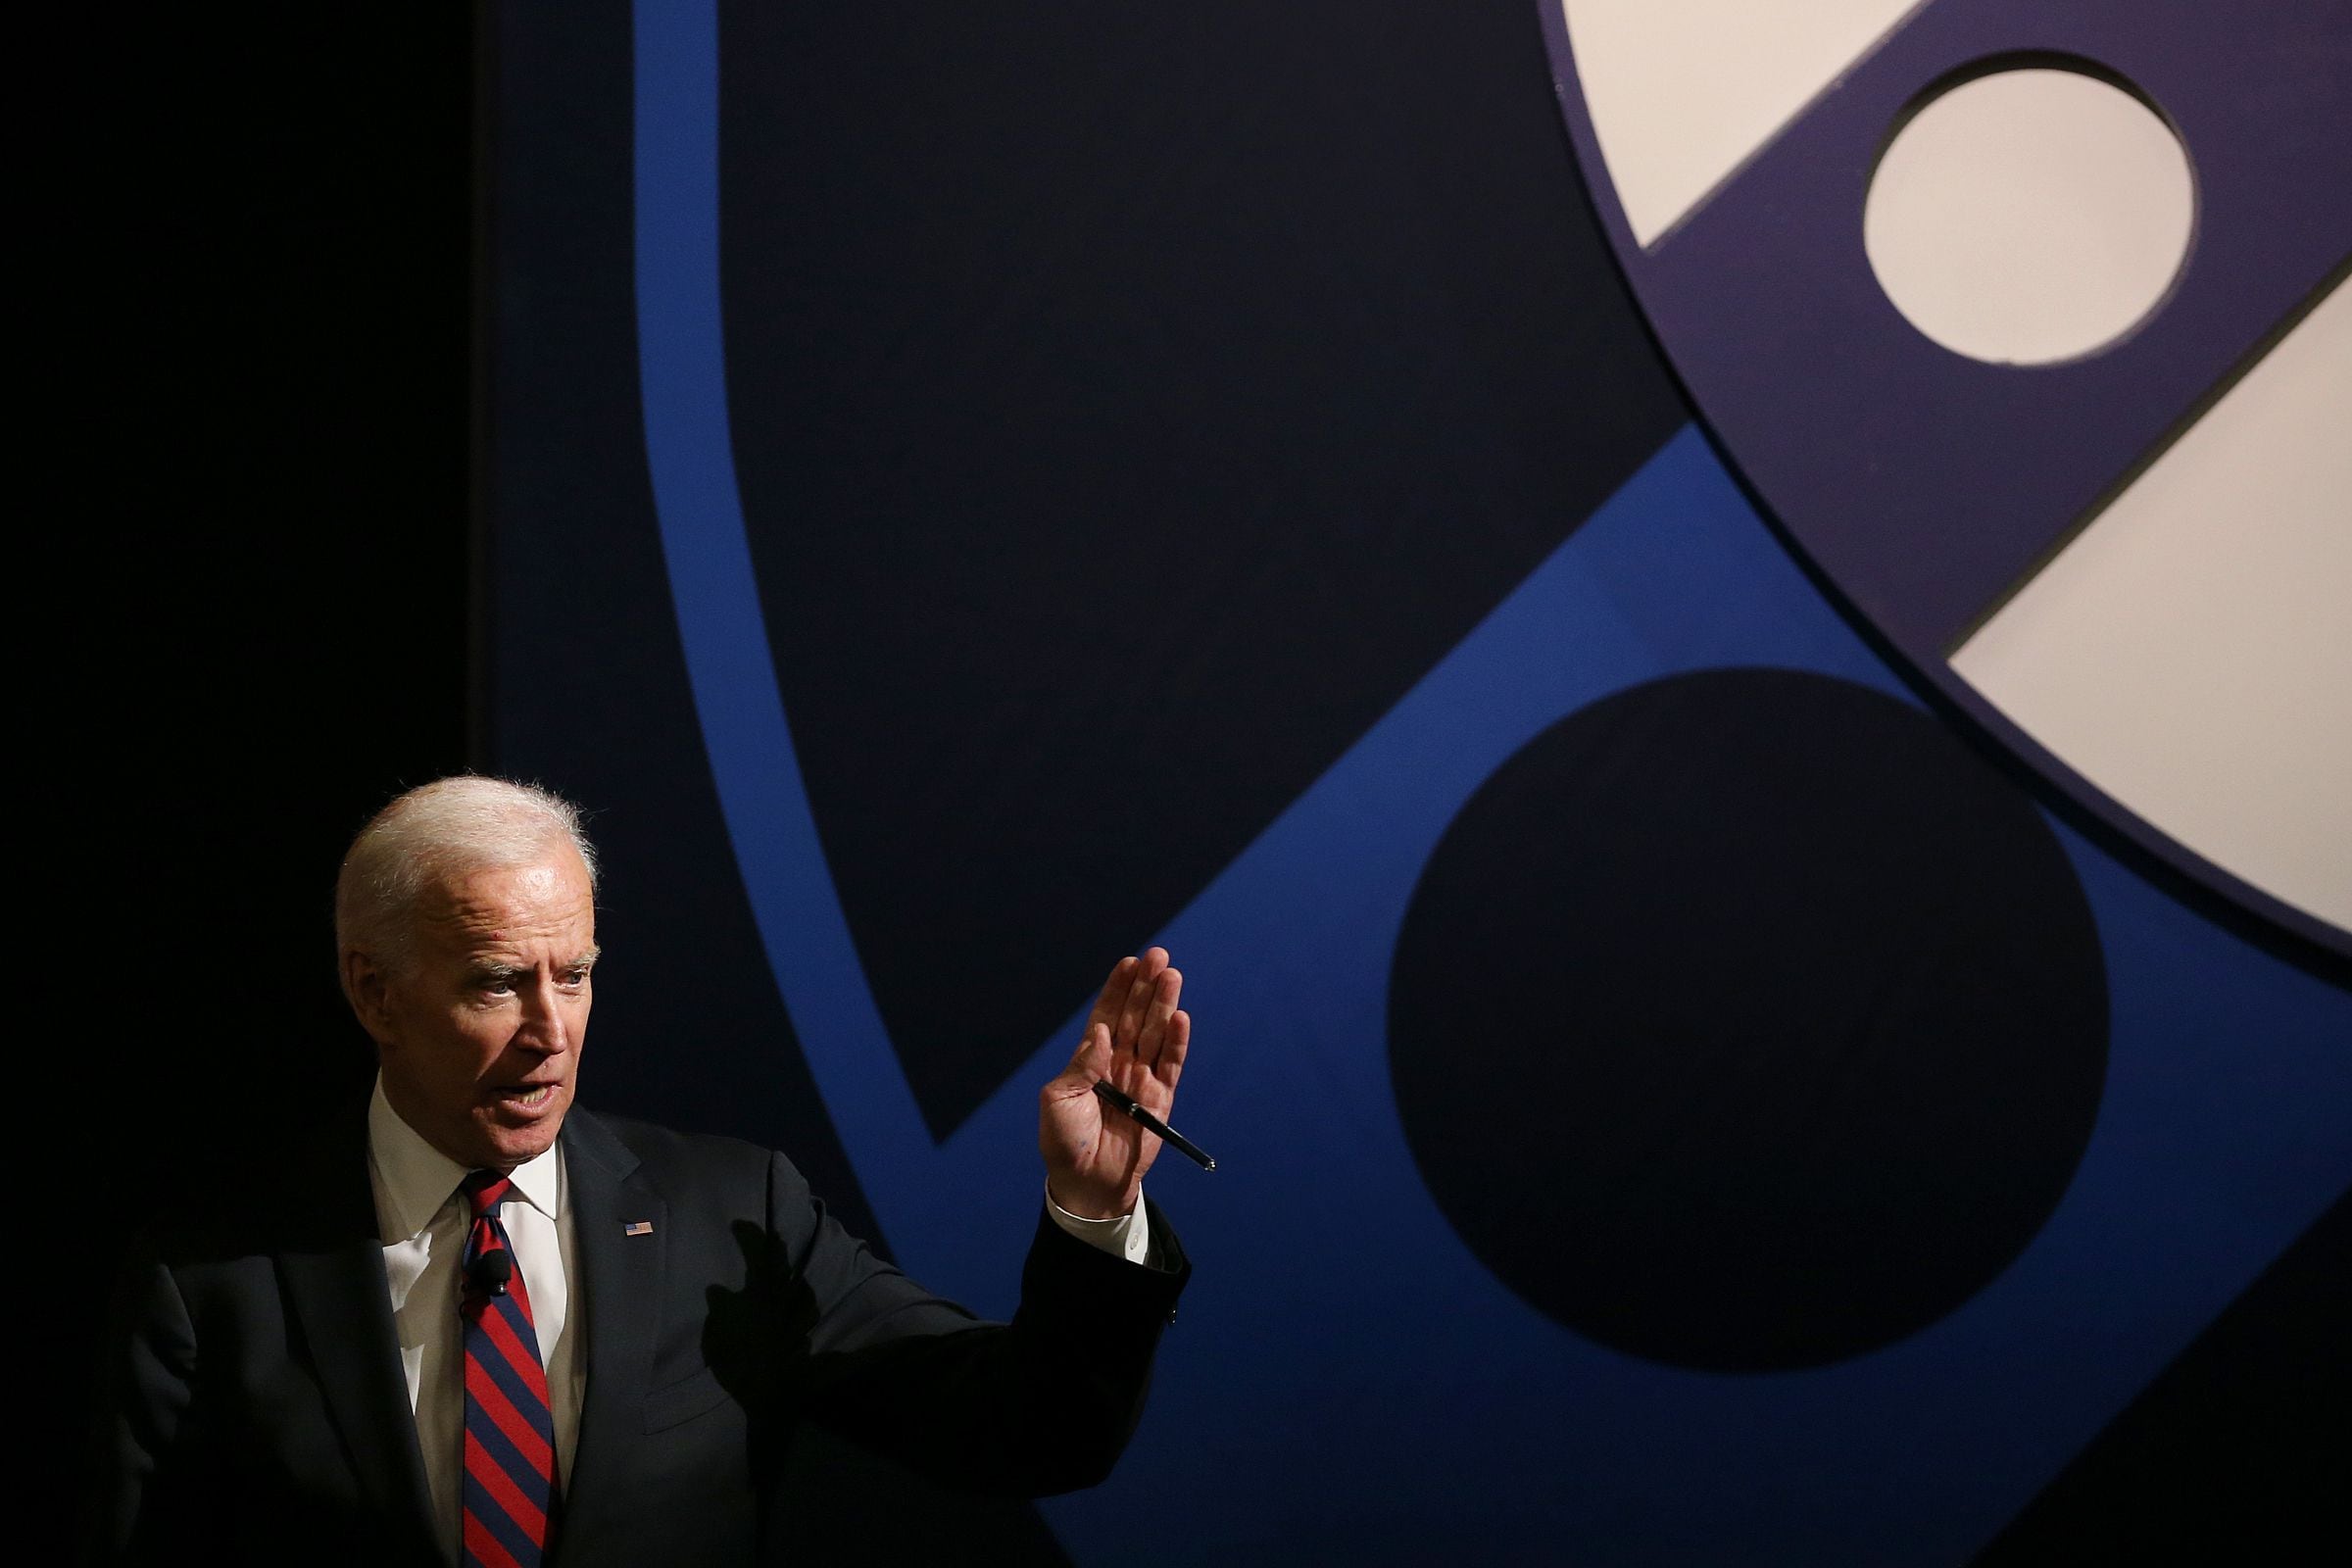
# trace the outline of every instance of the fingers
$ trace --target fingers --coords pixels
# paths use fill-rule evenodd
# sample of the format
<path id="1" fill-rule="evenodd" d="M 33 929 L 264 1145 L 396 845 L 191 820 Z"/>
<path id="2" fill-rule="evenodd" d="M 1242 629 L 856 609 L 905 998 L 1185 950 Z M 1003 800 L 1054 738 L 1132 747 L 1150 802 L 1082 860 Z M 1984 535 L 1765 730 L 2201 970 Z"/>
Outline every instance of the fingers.
<path id="1" fill-rule="evenodd" d="M 1090 1012 L 1087 1029 L 1099 1023 L 1108 1028 L 1114 1028 L 1133 982 L 1134 973 L 1140 959 L 1133 956 L 1120 958 L 1112 968 Z"/>
<path id="2" fill-rule="evenodd" d="M 1132 1075 L 1120 1069 L 1130 1059 L 1147 1075 L 1154 1074 L 1169 1043 L 1172 1023 L 1177 1016 L 1184 976 L 1170 964 L 1166 950 L 1154 946 L 1139 956 L 1118 960 L 1091 1010 L 1085 1037 L 1071 1070 L 1075 1072 L 1099 1027 L 1106 1042 L 1105 1057 L 1094 1076 L 1118 1077 L 1129 1088 Z"/>
<path id="3" fill-rule="evenodd" d="M 1136 1046 L 1136 1058 L 1147 1071 L 1152 1070 L 1164 1047 L 1168 1026 L 1177 1009 L 1182 987 L 1182 973 L 1171 966 L 1159 971 L 1148 1003 Z"/>
<path id="4" fill-rule="evenodd" d="M 1152 1066 L 1152 1073 L 1171 1099 L 1179 1079 L 1189 1045 L 1191 1022 L 1189 1014 L 1181 1009 L 1172 1012 L 1165 1029 L 1161 1046 Z"/>
<path id="5" fill-rule="evenodd" d="M 1113 1047 L 1122 1052 L 1133 1052 L 1141 1035 L 1159 977 L 1166 970 L 1169 959 L 1165 949 L 1152 947 L 1140 956 L 1130 975 L 1130 982 L 1113 1032 Z"/>

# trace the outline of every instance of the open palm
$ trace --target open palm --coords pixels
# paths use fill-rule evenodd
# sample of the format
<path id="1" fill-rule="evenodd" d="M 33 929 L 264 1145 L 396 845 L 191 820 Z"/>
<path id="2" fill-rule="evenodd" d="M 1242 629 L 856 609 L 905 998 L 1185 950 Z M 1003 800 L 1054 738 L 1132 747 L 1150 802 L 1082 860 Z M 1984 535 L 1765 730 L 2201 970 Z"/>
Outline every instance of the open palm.
<path id="1" fill-rule="evenodd" d="M 1133 1211 L 1145 1174 L 1157 1155 L 1162 1140 L 1110 1109 L 1092 1091 L 1103 1079 L 1165 1123 L 1168 1118 L 1189 1044 L 1190 1016 L 1178 1007 L 1183 980 L 1164 950 L 1155 947 L 1115 964 L 1093 1007 L 1077 1051 L 1067 1067 L 1041 1090 L 1039 1139 L 1054 1202 L 1082 1218 L 1113 1218 Z"/>

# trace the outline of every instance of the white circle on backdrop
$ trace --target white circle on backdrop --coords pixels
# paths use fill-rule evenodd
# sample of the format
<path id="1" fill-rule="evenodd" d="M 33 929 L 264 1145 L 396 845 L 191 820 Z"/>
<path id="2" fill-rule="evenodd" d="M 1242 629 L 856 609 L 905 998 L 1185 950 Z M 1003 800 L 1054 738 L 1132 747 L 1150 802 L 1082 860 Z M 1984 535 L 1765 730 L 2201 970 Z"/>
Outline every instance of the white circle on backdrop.
<path id="1" fill-rule="evenodd" d="M 2196 219 L 2193 175 L 2184 147 L 2164 121 L 2133 95 L 2081 71 L 2035 67 L 1967 78 L 1922 107 L 1890 141 L 1872 176 L 1864 211 L 1865 251 L 1880 284 L 1910 324 L 1946 349 L 1983 361 L 2035 366 L 2080 357 L 2118 341 L 2158 306 L 2186 259 Z"/>

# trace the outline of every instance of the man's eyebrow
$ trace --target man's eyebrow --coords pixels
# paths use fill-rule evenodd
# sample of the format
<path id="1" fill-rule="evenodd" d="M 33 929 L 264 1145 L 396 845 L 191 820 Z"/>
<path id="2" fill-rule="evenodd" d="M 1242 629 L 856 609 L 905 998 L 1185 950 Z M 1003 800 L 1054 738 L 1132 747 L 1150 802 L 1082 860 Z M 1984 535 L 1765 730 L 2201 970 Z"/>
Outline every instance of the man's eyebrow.
<path id="1" fill-rule="evenodd" d="M 532 965 L 520 965 L 487 958 L 469 961 L 467 977 L 476 983 L 511 982 L 531 972 Z M 601 956 L 601 948 L 593 947 L 557 967 L 563 972 L 575 972 L 592 967 Z"/>

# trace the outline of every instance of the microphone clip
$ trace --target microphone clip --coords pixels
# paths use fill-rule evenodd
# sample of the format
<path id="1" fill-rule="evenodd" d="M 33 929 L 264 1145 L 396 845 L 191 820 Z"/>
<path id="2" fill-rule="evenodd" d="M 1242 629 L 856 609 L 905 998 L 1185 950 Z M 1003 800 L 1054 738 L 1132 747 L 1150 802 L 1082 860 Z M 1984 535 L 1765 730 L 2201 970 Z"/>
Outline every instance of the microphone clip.
<path id="1" fill-rule="evenodd" d="M 482 1251 L 466 1261 L 464 1269 L 468 1293 L 479 1298 L 507 1296 L 514 1271 L 513 1259 L 505 1250 Z"/>

